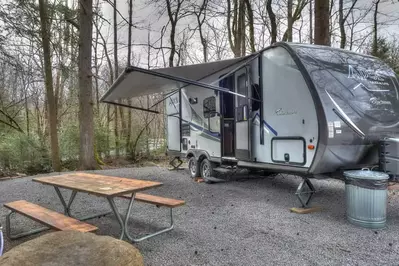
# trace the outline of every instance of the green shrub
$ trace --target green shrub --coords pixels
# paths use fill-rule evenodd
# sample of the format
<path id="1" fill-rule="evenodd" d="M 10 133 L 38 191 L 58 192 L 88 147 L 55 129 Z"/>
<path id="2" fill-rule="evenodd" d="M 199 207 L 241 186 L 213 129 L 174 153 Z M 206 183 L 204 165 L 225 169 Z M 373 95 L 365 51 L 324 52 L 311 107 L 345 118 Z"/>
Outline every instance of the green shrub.
<path id="1" fill-rule="evenodd" d="M 42 147 L 39 140 L 37 138 L 20 133 L 14 134 L 9 134 L 2 137 L 0 141 L 0 168 L 7 169 L 17 171 L 21 171 L 29 174 L 33 174 L 47 172 L 51 171 L 51 163 L 46 147 Z"/>

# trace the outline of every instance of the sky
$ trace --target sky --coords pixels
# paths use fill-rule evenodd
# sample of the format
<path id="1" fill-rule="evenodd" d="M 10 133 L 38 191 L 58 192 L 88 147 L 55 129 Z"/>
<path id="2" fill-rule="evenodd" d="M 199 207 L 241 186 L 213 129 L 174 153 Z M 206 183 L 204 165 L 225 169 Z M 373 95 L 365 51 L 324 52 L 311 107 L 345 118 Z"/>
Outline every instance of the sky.
<path id="1" fill-rule="evenodd" d="M 151 23 L 151 36 L 152 42 L 158 39 L 162 28 L 168 21 L 166 10 L 162 16 L 154 4 L 149 3 L 152 0 L 134 0 L 133 23 L 142 28 L 147 28 Z M 399 34 L 399 0 L 381 0 L 380 7 L 380 13 L 378 17 L 380 30 L 380 34 L 387 36 L 393 33 Z M 357 25 L 358 35 L 365 35 L 371 28 L 373 17 L 373 11 L 371 11 L 362 22 Z M 141 30 L 136 28 L 133 31 L 133 43 L 138 44 L 147 44 L 148 32 L 146 29 Z M 374 0 L 358 0 L 356 7 L 363 10 L 363 11 L 356 11 L 355 19 L 368 7 L 373 5 Z M 117 0 L 117 5 L 121 15 L 128 19 L 128 0 Z M 113 16 L 113 9 L 106 1 L 101 1 L 103 8 L 104 15 L 111 23 Z M 136 58 L 141 57 L 139 61 L 146 64 L 146 56 L 142 46 L 134 48 Z M 125 27 L 119 31 L 118 41 L 122 43 L 127 43 L 128 29 Z M 180 28 L 183 28 L 196 22 L 188 19 L 180 23 Z M 112 27 L 103 28 L 103 34 L 108 35 L 113 33 Z M 303 12 L 303 19 L 307 21 L 309 13 L 308 7 Z M 305 30 L 310 26 L 305 24 L 302 31 L 305 31 L 307 36 L 309 30 Z M 285 3 L 287 0 L 277 0 L 273 3 Z M 344 0 L 345 5 L 350 5 L 352 0 Z M 294 33 L 294 41 L 298 41 L 298 34 Z M 119 16 L 117 20 L 127 26 Z M 121 53 L 126 53 L 125 49 L 121 48 Z M 197 47 L 201 47 L 200 46 L 198 37 L 195 42 L 199 42 Z M 112 46 L 112 37 L 108 40 Z M 338 1 L 335 0 L 335 5 L 338 6 Z M 334 40 L 339 41 L 339 36 Z M 165 0 L 160 0 L 162 4 Z M 299 27 L 298 22 L 295 26 Z"/>

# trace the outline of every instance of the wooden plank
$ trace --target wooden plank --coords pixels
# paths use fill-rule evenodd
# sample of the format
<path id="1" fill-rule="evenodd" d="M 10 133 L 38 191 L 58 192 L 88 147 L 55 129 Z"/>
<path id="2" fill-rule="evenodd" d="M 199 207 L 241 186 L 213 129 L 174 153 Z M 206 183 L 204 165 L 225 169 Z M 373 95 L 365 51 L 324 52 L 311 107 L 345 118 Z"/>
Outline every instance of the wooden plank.
<path id="1" fill-rule="evenodd" d="M 126 178 L 85 173 L 72 173 L 74 174 L 69 174 L 53 176 L 33 178 L 32 180 L 44 184 L 51 185 L 63 188 L 71 189 L 101 196 L 116 196 L 131 192 L 136 192 L 151 188 L 158 187 L 163 184 L 159 182 L 141 180 Z"/>
<path id="2" fill-rule="evenodd" d="M 135 198 L 135 200 L 156 205 L 168 207 L 172 208 L 184 205 L 186 201 L 169 198 L 140 193 L 136 193 Z M 125 194 L 127 195 L 122 195 L 123 198 L 131 199 L 131 195 Z"/>
<path id="3" fill-rule="evenodd" d="M 72 230 L 82 232 L 91 232 L 99 229 L 95 226 L 87 223 L 82 222 L 78 220 L 40 206 L 23 200 L 18 200 L 20 201 L 16 201 L 4 204 L 4 206 L 16 212 L 26 216 L 36 221 L 47 225 L 54 229 L 64 231 L 68 230 Z"/>
<path id="4" fill-rule="evenodd" d="M 290 211 L 298 214 L 305 214 L 321 211 L 321 207 L 317 207 L 301 208 L 294 208 L 296 207 L 292 208 L 291 207 Z"/>

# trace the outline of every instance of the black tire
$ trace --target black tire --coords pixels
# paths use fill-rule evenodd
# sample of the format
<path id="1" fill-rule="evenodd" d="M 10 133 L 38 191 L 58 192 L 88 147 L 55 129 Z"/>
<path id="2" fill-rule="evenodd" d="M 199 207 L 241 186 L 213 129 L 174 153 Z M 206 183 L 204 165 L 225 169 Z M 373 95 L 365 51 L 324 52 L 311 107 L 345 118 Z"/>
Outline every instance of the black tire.
<path id="1" fill-rule="evenodd" d="M 200 166 L 194 156 L 190 158 L 188 162 L 188 168 L 190 173 L 190 177 L 193 178 L 200 177 Z"/>
<path id="2" fill-rule="evenodd" d="M 214 167 L 212 163 L 207 159 L 204 159 L 201 163 L 200 168 L 200 172 L 201 176 L 205 181 L 207 183 L 214 183 L 206 178 L 208 177 L 213 177 L 215 176 Z"/>

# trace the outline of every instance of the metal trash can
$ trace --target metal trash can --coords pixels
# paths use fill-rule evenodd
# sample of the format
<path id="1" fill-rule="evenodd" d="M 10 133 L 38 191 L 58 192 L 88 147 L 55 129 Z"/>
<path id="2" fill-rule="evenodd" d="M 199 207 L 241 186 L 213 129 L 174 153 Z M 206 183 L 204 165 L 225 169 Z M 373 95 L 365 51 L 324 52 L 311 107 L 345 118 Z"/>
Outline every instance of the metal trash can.
<path id="1" fill-rule="evenodd" d="M 345 180 L 346 205 L 346 215 L 349 222 L 355 225 L 367 228 L 376 229 L 384 228 L 386 225 L 387 201 L 388 197 L 388 190 L 387 190 L 389 175 L 385 173 L 381 172 L 366 170 L 353 170 L 344 172 Z"/>

